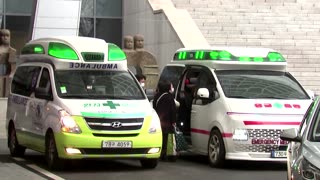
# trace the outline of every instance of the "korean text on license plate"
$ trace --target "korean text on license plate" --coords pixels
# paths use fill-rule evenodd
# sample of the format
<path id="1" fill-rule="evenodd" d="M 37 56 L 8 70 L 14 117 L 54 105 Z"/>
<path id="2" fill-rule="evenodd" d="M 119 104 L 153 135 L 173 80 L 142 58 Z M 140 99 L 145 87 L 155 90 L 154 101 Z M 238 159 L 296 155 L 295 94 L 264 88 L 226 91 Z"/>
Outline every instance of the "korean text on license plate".
<path id="1" fill-rule="evenodd" d="M 102 141 L 102 148 L 132 148 L 132 141 Z"/>

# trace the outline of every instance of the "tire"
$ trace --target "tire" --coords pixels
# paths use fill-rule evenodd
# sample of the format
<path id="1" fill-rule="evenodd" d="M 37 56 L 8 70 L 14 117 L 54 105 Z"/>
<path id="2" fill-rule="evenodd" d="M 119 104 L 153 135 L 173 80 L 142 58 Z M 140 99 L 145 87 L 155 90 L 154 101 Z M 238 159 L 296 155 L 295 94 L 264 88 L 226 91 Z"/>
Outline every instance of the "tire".
<path id="1" fill-rule="evenodd" d="M 225 164 L 225 148 L 223 139 L 221 133 L 216 129 L 215 129 L 211 132 L 208 144 L 208 155 L 209 165 L 212 167 L 222 168 Z"/>
<path id="2" fill-rule="evenodd" d="M 157 166 L 158 162 L 158 159 L 142 159 L 144 160 L 140 160 L 141 166 L 146 169 L 153 169 Z"/>
<path id="3" fill-rule="evenodd" d="M 62 169 L 62 165 L 63 165 L 62 161 L 58 156 L 57 148 L 56 145 L 53 133 L 52 132 L 48 132 L 50 133 L 47 136 L 46 141 L 45 156 L 47 163 L 48 168 L 52 170 L 58 170 Z"/>
<path id="4" fill-rule="evenodd" d="M 10 151 L 11 156 L 14 157 L 22 157 L 25 153 L 26 147 L 24 147 L 20 145 L 19 144 L 17 139 L 16 132 L 15 128 L 12 126 L 11 125 L 9 130 L 8 137 L 8 147 Z"/>

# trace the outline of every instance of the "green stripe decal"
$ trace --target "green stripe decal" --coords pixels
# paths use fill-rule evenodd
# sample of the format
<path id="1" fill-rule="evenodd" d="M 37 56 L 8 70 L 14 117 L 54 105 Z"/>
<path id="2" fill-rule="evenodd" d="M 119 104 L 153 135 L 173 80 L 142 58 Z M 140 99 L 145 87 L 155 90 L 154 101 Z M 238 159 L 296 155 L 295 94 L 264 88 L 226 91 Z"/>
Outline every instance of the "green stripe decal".
<path id="1" fill-rule="evenodd" d="M 91 117 L 108 118 L 130 118 L 145 117 L 145 113 L 125 113 L 121 114 L 105 113 L 99 113 L 85 112 L 81 112 L 81 115 L 87 117 Z"/>

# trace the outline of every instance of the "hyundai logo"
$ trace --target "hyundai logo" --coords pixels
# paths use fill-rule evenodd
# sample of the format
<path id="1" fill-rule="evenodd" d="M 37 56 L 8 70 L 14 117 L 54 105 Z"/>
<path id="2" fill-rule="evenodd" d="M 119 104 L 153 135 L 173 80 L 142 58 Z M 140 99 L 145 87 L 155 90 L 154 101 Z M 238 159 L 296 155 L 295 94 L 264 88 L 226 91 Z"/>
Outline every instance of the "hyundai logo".
<path id="1" fill-rule="evenodd" d="M 111 127 L 115 128 L 119 128 L 123 126 L 122 125 L 121 122 L 117 121 L 111 123 Z"/>

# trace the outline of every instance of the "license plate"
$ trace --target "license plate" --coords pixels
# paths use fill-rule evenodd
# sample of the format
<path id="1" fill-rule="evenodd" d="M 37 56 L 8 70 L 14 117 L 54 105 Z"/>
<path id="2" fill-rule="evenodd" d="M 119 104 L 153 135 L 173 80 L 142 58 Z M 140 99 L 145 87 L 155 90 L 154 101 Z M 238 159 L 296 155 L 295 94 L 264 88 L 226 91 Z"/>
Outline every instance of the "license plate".
<path id="1" fill-rule="evenodd" d="M 132 141 L 102 141 L 102 148 L 132 148 Z"/>
<path id="2" fill-rule="evenodd" d="M 271 156 L 271 157 L 276 158 L 282 158 L 287 157 L 287 151 L 272 151 Z"/>

